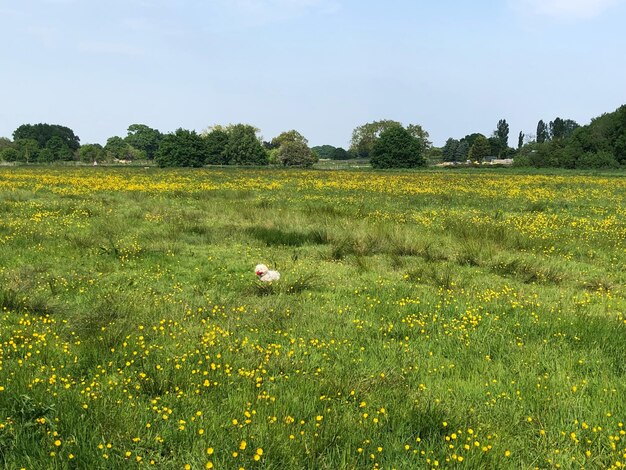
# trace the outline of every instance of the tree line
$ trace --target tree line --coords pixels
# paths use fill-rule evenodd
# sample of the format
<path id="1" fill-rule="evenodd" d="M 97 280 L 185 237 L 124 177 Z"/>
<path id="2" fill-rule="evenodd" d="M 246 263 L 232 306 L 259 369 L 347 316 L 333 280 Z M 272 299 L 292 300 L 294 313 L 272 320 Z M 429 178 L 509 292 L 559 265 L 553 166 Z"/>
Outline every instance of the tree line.
<path id="1" fill-rule="evenodd" d="M 588 125 L 582 126 L 570 119 L 556 118 L 550 122 L 539 121 L 534 136 L 519 132 L 516 148 L 509 146 L 509 125 L 505 119 L 500 119 L 489 137 L 479 133 L 472 133 L 458 139 L 450 137 L 441 148 L 434 147 L 427 132 L 418 124 L 404 125 L 397 121 L 384 119 L 357 126 L 353 131 L 348 149 L 326 145 L 310 148 L 307 139 L 296 130 L 286 131 L 266 142 L 260 137 L 258 128 L 247 124 L 216 125 L 200 133 L 180 128 L 173 132 L 165 134 L 144 124 L 133 124 L 128 127 L 126 137 L 114 136 L 109 138 L 104 146 L 97 144 L 81 145 L 79 137 L 68 127 L 52 124 L 23 124 L 14 131 L 13 140 L 0 137 L 0 161 L 34 163 L 47 163 L 59 161 L 78 161 L 90 163 L 151 160 L 160 167 L 198 167 L 206 165 L 273 165 L 310 167 L 320 159 L 344 160 L 357 158 L 369 161 L 374 168 L 412 168 L 438 162 L 465 163 L 479 163 L 487 160 L 511 158 L 517 166 L 577 168 L 615 168 L 626 165 L 626 104 L 614 111 L 593 119 Z"/>
<path id="2" fill-rule="evenodd" d="M 221 125 L 214 126 L 199 134 L 195 131 L 180 128 L 173 132 L 165 134 L 144 124 L 133 124 L 129 126 L 125 137 L 115 136 L 109 138 L 104 146 L 97 144 L 80 145 L 80 139 L 67 126 L 40 124 L 22 124 L 13 134 L 13 141 L 7 138 L 0 138 L 0 159 L 8 162 L 45 163 L 60 161 L 80 161 L 85 163 L 124 162 L 143 160 L 151 160 L 161 167 L 198 167 L 206 165 L 266 165 L 271 163 L 287 166 L 312 166 L 320 157 L 309 148 L 307 139 L 295 130 L 287 131 L 265 143 L 258 135 L 259 129 L 247 124 Z"/>
<path id="3" fill-rule="evenodd" d="M 539 120 L 537 126 L 535 135 L 526 135 L 520 131 L 516 149 L 508 145 L 509 127 L 505 120 L 500 120 L 490 138 L 478 133 L 467 135 L 460 139 L 449 138 L 441 150 L 442 161 L 451 162 L 479 162 L 491 158 L 514 158 L 514 166 L 543 168 L 547 167 L 575 169 L 616 168 L 626 165 L 626 104 L 611 113 L 606 113 L 591 120 L 590 124 L 582 126 L 573 120 L 557 117 L 552 121 Z"/>

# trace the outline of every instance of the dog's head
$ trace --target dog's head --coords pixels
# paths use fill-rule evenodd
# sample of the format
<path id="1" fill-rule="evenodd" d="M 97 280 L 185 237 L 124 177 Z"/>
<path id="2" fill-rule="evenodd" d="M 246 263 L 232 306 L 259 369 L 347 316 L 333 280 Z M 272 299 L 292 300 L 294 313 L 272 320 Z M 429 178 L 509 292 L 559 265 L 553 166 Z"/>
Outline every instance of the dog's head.
<path id="1" fill-rule="evenodd" d="M 267 266 L 263 264 L 258 264 L 255 268 L 255 272 L 258 277 L 263 276 L 268 270 Z"/>

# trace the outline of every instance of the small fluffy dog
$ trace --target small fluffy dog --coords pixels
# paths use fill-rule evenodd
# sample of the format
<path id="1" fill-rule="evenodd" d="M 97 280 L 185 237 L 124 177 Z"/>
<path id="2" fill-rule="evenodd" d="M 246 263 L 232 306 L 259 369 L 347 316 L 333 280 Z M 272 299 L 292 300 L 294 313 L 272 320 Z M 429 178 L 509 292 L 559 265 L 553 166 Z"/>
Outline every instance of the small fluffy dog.
<path id="1" fill-rule="evenodd" d="M 260 264 L 255 267 L 255 272 L 257 276 L 260 281 L 267 282 L 276 281 L 280 279 L 280 272 L 276 271 L 269 270 L 266 265 Z"/>

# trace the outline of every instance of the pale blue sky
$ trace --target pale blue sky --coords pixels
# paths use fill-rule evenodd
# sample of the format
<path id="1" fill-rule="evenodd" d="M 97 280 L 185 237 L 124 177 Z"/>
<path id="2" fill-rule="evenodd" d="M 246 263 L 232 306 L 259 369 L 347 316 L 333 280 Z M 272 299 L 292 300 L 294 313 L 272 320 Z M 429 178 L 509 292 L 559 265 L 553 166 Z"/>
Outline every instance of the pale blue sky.
<path id="1" fill-rule="evenodd" d="M 0 135 L 9 137 L 19 124 L 45 122 L 72 127 L 83 143 L 104 142 L 112 135 L 125 136 L 128 124 L 143 123 L 167 133 L 181 127 L 200 131 L 211 125 L 244 122 L 258 126 L 266 140 L 294 127 L 309 139 L 311 145 L 329 144 L 347 147 L 354 126 L 384 118 L 423 125 L 436 145 L 442 145 L 448 137 L 459 138 L 474 131 L 490 135 L 502 117 L 510 123 L 510 145 L 516 145 L 518 132 L 534 133 L 538 119 L 571 118 L 584 125 L 595 116 L 626 103 L 626 0 L 478 0 L 474 1 L 344 0 L 0 0 Z"/>

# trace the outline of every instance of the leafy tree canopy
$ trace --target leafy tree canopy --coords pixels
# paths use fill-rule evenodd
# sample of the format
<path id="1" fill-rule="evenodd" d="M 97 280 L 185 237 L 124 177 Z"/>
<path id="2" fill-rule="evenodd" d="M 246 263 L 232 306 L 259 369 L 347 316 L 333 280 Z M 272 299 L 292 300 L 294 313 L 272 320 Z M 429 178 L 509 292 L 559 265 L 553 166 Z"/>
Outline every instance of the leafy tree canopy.
<path id="1" fill-rule="evenodd" d="M 333 155 L 336 148 L 334 146 L 325 144 L 327 145 L 316 146 L 311 148 L 311 150 L 315 152 L 321 160 L 322 159 L 333 159 Z"/>
<path id="2" fill-rule="evenodd" d="M 12 147 L 5 147 L 1 149 L 0 150 L 0 161 L 13 162 L 18 161 L 19 157 L 19 153 L 18 150 Z"/>
<path id="3" fill-rule="evenodd" d="M 205 140 L 207 148 L 207 164 L 218 165 L 224 165 L 228 163 L 225 151 L 229 141 L 229 135 L 227 131 L 221 128 L 215 128 L 202 136 Z"/>
<path id="4" fill-rule="evenodd" d="M 285 143 L 290 142 L 298 142 L 304 144 L 305 146 L 308 145 L 308 140 L 301 134 L 295 130 L 291 130 L 282 133 L 276 137 L 271 140 L 271 144 L 274 148 L 278 148 Z"/>
<path id="5" fill-rule="evenodd" d="M 375 142 L 381 133 L 392 127 L 401 127 L 401 123 L 393 120 L 379 120 L 356 127 L 353 131 L 349 149 L 361 158 L 369 158 Z"/>
<path id="6" fill-rule="evenodd" d="M 180 128 L 173 133 L 167 134 L 163 137 L 158 150 L 155 156 L 155 161 L 159 167 L 199 167 L 204 165 L 209 156 L 206 141 L 199 135 L 195 131 L 191 131 Z"/>
<path id="7" fill-rule="evenodd" d="M 56 135 L 47 141 L 45 148 L 50 150 L 53 160 L 63 160 L 68 161 L 73 159 L 73 154 L 72 150 L 68 147 L 61 137 Z"/>
<path id="8" fill-rule="evenodd" d="M 59 137 L 64 144 L 72 151 L 76 151 L 80 146 L 80 140 L 70 128 L 61 125 L 40 123 L 38 124 L 24 124 L 20 126 L 14 131 L 13 136 L 14 141 L 22 139 L 32 139 L 38 142 L 38 148 L 45 148 L 49 140 L 55 137 Z"/>
<path id="9" fill-rule="evenodd" d="M 302 140 L 290 140 L 282 142 L 278 150 L 278 158 L 281 163 L 286 166 L 297 166 L 310 167 L 319 160 L 317 156 Z"/>
<path id="10" fill-rule="evenodd" d="M 558 117 L 554 120 L 549 123 L 549 134 L 552 139 L 562 139 L 570 137 L 573 133 L 576 128 L 580 127 L 578 123 L 570 119 L 562 119 Z"/>
<path id="11" fill-rule="evenodd" d="M 224 151 L 225 161 L 230 164 L 245 165 L 264 165 L 268 164 L 268 156 L 257 135 L 258 129 L 250 125 L 244 124 L 238 124 L 228 127 L 228 133 L 229 139 Z"/>
<path id="12" fill-rule="evenodd" d="M 15 147 L 18 151 L 18 157 L 17 161 L 28 162 L 35 162 L 39 161 L 39 155 L 41 151 L 38 143 L 35 139 L 27 138 L 21 139 L 16 139 L 14 143 Z"/>
<path id="13" fill-rule="evenodd" d="M 9 139 L 5 137 L 0 137 L 0 150 L 11 147 L 13 147 L 13 142 Z"/>
<path id="14" fill-rule="evenodd" d="M 379 120 L 359 126 L 353 130 L 350 146 L 350 150 L 356 157 L 365 158 L 369 157 L 376 141 L 383 132 L 393 127 L 403 127 L 400 122 L 392 120 Z M 423 150 L 429 147 L 431 143 L 428 139 L 429 135 L 419 124 L 409 124 L 405 130 L 410 135 L 418 140 Z"/>
<path id="15" fill-rule="evenodd" d="M 372 149 L 370 162 L 374 168 L 409 168 L 422 166 L 427 163 L 423 155 L 423 143 L 401 126 L 394 125 L 381 132 L 379 137 L 375 141 Z"/>
<path id="16" fill-rule="evenodd" d="M 113 136 L 108 139 L 104 149 L 107 160 L 132 160 L 145 158 L 145 153 L 135 148 L 129 144 L 122 138 L 118 136 Z"/>
<path id="17" fill-rule="evenodd" d="M 99 144 L 86 144 L 82 145 L 78 152 L 78 157 L 80 161 L 86 163 L 101 162 L 105 160 L 106 154 L 103 147 Z"/>
<path id="18" fill-rule="evenodd" d="M 448 138 L 442 150 L 442 155 L 443 161 L 449 162 L 458 161 L 457 149 L 460 145 L 460 141 L 453 138 Z"/>
<path id="19" fill-rule="evenodd" d="M 485 136 L 479 135 L 474 141 L 469 151 L 469 159 L 473 161 L 479 161 L 485 157 L 491 155 L 491 144 L 489 140 Z"/>
<path id="20" fill-rule="evenodd" d="M 127 130 L 128 133 L 125 139 L 126 142 L 135 148 L 144 152 L 148 159 L 153 159 L 159 146 L 162 136 L 161 132 L 156 129 L 153 129 L 146 125 L 142 124 L 131 124 Z"/>
<path id="21" fill-rule="evenodd" d="M 334 160 L 346 160 L 352 158 L 352 154 L 348 152 L 348 151 L 341 147 L 338 147 L 333 150 L 331 157 Z"/>

